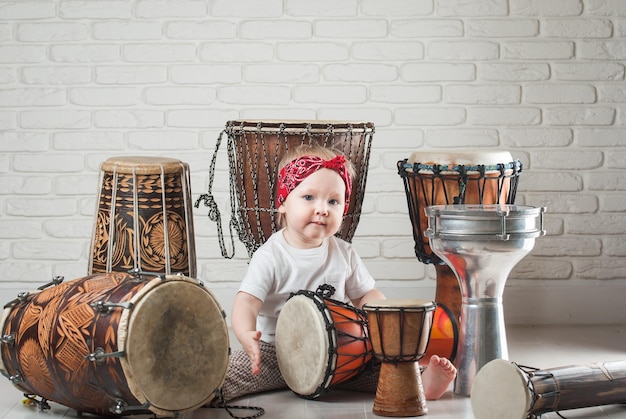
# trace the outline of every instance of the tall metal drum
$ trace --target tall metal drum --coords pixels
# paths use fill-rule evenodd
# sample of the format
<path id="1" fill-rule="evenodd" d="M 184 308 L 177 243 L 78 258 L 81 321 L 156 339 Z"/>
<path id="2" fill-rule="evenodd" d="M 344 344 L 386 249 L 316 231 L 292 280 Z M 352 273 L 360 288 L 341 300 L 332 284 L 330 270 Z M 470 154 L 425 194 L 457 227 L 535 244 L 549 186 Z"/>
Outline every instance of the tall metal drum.
<path id="1" fill-rule="evenodd" d="M 475 376 L 482 366 L 494 359 L 508 357 L 502 299 L 505 283 L 512 268 L 533 249 L 535 238 L 545 235 L 542 218 L 546 208 L 501 204 L 486 205 L 451 205 L 426 207 L 425 212 L 428 217 L 429 226 L 425 233 L 430 240 L 430 248 L 451 267 L 460 284 L 462 300 L 462 312 L 458 347 L 457 378 L 455 384 L 455 393 L 469 397 Z"/>

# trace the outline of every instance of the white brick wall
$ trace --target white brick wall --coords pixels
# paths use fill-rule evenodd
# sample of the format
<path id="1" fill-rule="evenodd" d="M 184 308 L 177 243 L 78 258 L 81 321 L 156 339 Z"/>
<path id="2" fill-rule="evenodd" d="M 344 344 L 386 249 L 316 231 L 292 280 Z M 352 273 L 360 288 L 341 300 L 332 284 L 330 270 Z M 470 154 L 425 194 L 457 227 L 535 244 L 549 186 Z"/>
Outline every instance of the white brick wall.
<path id="1" fill-rule="evenodd" d="M 524 163 L 517 203 L 547 207 L 546 224 L 549 236 L 537 239 L 534 250 L 512 272 L 505 290 L 505 316 L 510 323 L 625 323 L 622 307 L 626 281 L 626 3 L 622 0 L 235 0 L 76 0 L 0 1 L 0 273 L 0 297 L 9 301 L 17 290 L 36 288 L 55 274 L 75 278 L 86 275 L 100 163 L 112 155 L 158 155 L 178 158 L 191 164 L 193 200 L 207 189 L 209 164 L 217 138 L 226 121 L 233 119 L 319 119 L 368 120 L 376 126 L 363 213 L 354 243 L 387 295 L 432 298 L 434 270 L 416 260 L 401 178 L 397 175 L 396 162 L 418 149 L 434 148 L 450 151 L 459 148 L 508 151 Z M 220 258 L 215 227 L 202 207 L 194 212 L 199 277 L 209 283 L 228 312 L 238 283 L 246 269 L 247 253 L 240 242 L 234 260 Z M 226 154 L 219 155 L 214 190 L 225 218 L 229 214 Z"/>

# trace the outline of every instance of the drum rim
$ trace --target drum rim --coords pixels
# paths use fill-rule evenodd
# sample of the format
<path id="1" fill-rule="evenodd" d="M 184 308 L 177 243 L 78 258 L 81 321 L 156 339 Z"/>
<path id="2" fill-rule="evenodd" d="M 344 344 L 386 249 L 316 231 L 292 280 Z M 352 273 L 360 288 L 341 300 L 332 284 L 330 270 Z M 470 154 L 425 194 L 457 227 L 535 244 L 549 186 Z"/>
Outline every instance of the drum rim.
<path id="1" fill-rule="evenodd" d="M 433 311 L 438 307 L 434 301 L 426 299 L 377 299 L 369 301 L 363 305 L 362 309 L 367 312 L 370 311 L 396 311 L 400 310 L 412 312 Z M 390 305 L 395 303 L 398 305 Z"/>
<path id="2" fill-rule="evenodd" d="M 333 127 L 333 131 L 344 133 L 351 131 L 357 133 L 374 132 L 374 123 L 365 121 L 320 120 L 262 120 L 252 119 L 250 120 L 231 120 L 226 123 L 226 130 L 234 129 L 246 132 L 297 132 L 299 133 L 306 132 L 307 125 L 311 125 L 310 133 L 327 133 L 329 125 Z"/>
<path id="3" fill-rule="evenodd" d="M 104 172 L 111 172 L 125 174 L 150 175 L 179 173 L 190 170 L 188 164 L 178 159 L 166 157 L 152 156 L 118 156 L 111 157 L 104 161 L 100 165 L 100 170 Z"/>
<path id="4" fill-rule="evenodd" d="M 497 374 L 500 378 L 507 378 L 513 381 L 518 378 L 523 392 L 525 404 L 524 406 L 515 406 L 513 402 L 522 400 L 508 400 L 506 404 L 506 417 L 513 419 L 526 419 L 532 406 L 532 394 L 528 384 L 528 378 L 525 374 L 515 363 L 502 359 L 495 359 L 484 365 L 478 372 L 474 380 L 470 397 L 470 401 L 473 413 L 477 417 L 487 419 L 501 419 L 500 412 L 494 410 L 492 405 L 486 406 L 478 406 L 478 396 L 489 395 L 484 399 L 496 399 L 503 400 L 503 391 L 506 391 L 509 386 L 503 385 L 502 380 L 493 380 L 493 374 Z M 515 407 L 519 407 L 518 411 L 514 411 Z"/>
<path id="5" fill-rule="evenodd" d="M 538 207 L 526 205 L 509 204 L 502 203 L 498 204 L 459 204 L 437 205 L 426 206 L 424 210 L 427 216 L 431 217 L 461 214 L 466 217 L 471 217 L 483 215 L 487 213 L 500 214 L 509 214 L 515 216 L 538 215 L 546 211 L 546 207 Z"/>
<path id="6" fill-rule="evenodd" d="M 0 318 L 0 335 L 4 335 L 5 326 L 7 322 L 10 315 L 15 307 L 16 306 L 9 306 L 4 309 L 2 315 Z M 4 358 L 2 355 L 2 349 L 0 346 L 0 372 L 8 373 L 6 365 L 4 363 Z"/>

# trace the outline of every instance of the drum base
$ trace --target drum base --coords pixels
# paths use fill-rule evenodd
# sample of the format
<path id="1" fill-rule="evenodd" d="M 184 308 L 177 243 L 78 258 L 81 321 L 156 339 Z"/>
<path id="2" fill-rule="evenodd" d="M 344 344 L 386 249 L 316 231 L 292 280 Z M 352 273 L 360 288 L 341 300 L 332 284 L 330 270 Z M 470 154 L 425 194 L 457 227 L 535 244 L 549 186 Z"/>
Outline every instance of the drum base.
<path id="1" fill-rule="evenodd" d="M 381 369 L 376 394 L 373 407 L 373 413 L 380 416 L 393 417 L 409 417 L 425 415 L 428 411 L 420 372 L 417 362 L 407 362 L 394 364 L 387 362 L 382 362 Z"/>

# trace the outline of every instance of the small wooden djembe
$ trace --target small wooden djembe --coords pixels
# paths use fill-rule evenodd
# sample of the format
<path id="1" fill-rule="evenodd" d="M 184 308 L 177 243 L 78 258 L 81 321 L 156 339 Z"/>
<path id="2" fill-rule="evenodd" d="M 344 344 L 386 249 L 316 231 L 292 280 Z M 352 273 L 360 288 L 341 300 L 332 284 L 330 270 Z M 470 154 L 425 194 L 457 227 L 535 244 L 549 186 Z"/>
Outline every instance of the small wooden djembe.
<path id="1" fill-rule="evenodd" d="M 373 409 L 375 415 L 395 417 L 405 417 L 425 415 L 427 411 L 426 402 L 418 362 L 425 354 L 429 341 L 436 304 L 427 300 L 401 300 L 376 300 L 366 303 L 363 308 L 367 314 L 370 334 L 374 354 L 382 363 Z"/>

